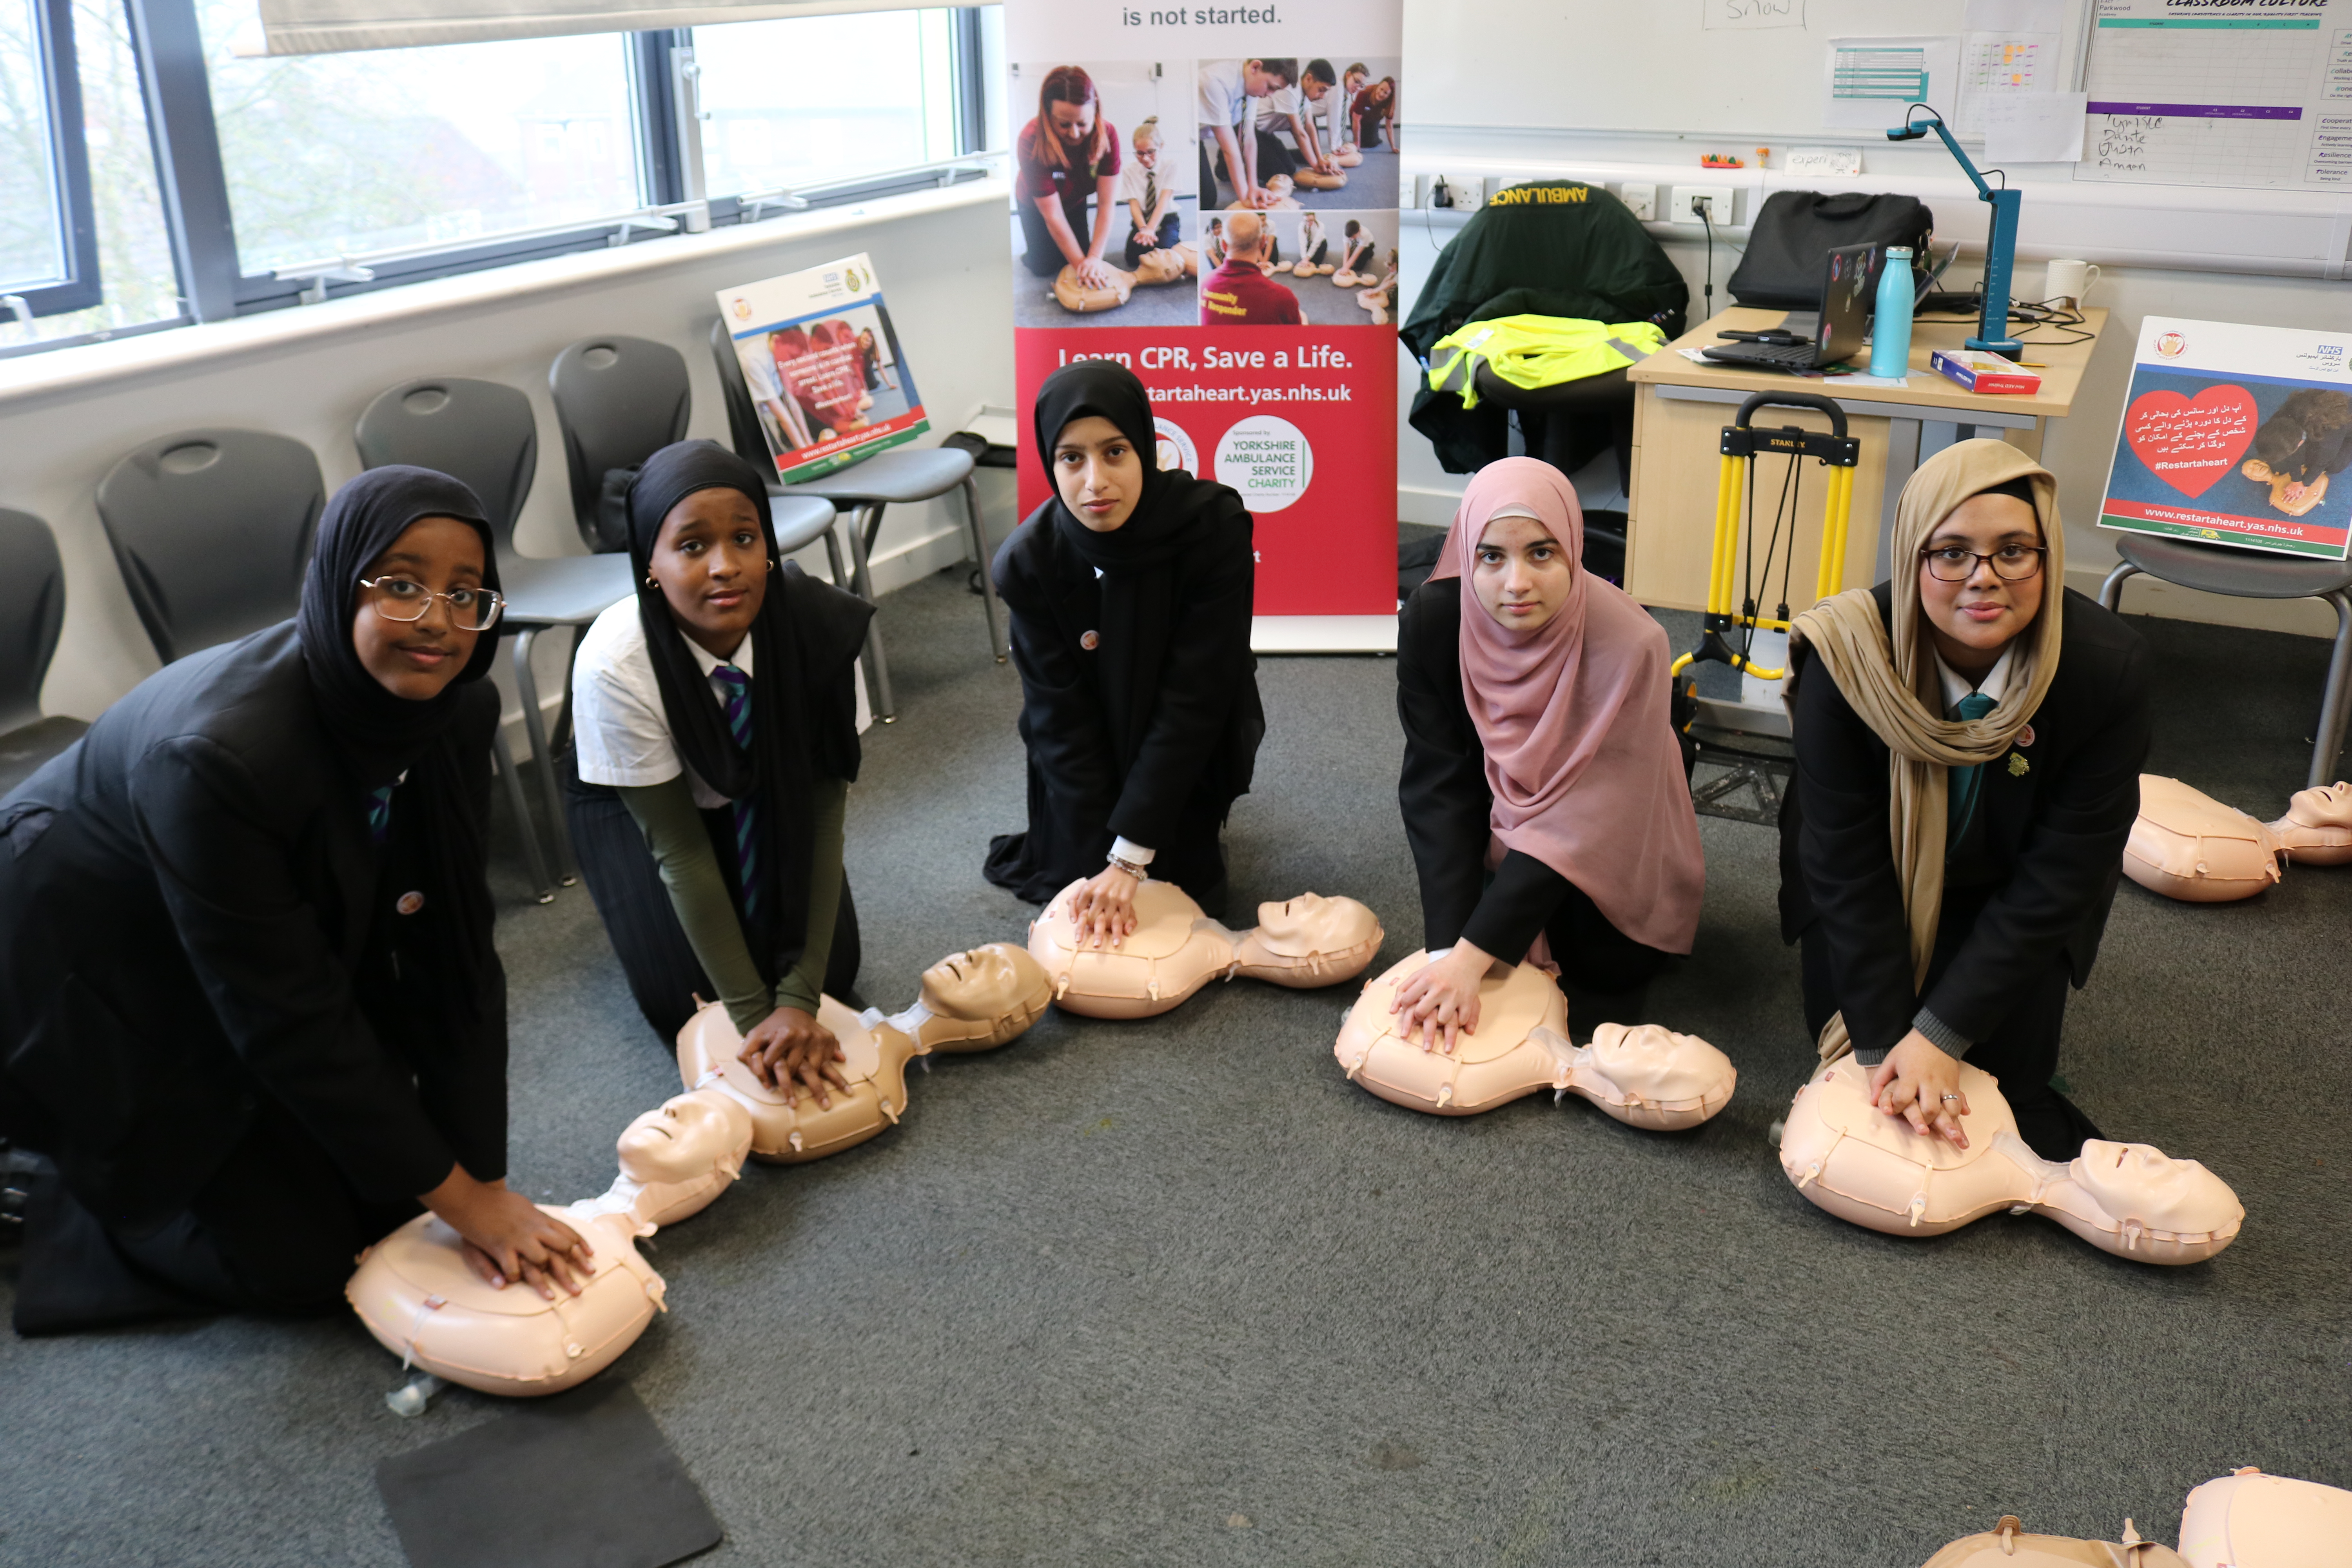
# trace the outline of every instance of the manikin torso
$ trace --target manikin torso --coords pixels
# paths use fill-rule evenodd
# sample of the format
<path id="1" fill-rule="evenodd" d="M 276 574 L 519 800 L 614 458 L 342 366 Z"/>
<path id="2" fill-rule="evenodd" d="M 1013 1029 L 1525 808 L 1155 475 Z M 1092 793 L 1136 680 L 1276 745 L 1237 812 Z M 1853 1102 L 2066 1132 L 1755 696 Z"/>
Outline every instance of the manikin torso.
<path id="1" fill-rule="evenodd" d="M 2250 1467 L 2200 1485 L 2188 1494 L 2178 1532 L 2178 1552 L 2142 1539 L 2128 1518 L 2117 1542 L 2110 1542 L 2028 1534 L 2016 1516 L 2004 1516 L 1992 1531 L 1954 1541 L 1931 1558 L 1925 1568 L 2314 1568 L 2352 1561 L 2352 1491 L 2304 1480 L 2268 1476 Z"/>
<path id="2" fill-rule="evenodd" d="M 722 1008 L 704 1008 L 680 1036 L 680 1060 L 688 1089 L 632 1121 L 617 1142 L 620 1173 L 606 1194 L 563 1207 L 541 1206 L 581 1233 L 593 1251 L 593 1271 L 576 1298 L 558 1288 L 551 1301 L 520 1282 L 499 1289 L 478 1279 L 465 1262 L 457 1233 L 429 1213 L 406 1223 L 364 1254 L 345 1294 L 372 1334 L 406 1363 L 483 1392 L 511 1395 L 548 1394 L 574 1386 L 619 1357 L 665 1307 L 665 1281 L 638 1253 L 635 1241 L 708 1205 L 737 1179 L 747 1155 L 788 1162 L 813 1159 L 872 1137 L 903 1111 L 905 1063 L 931 1050 L 976 1050 L 1004 1043 L 1025 1030 L 1045 1008 L 1048 984 L 1025 952 L 1002 942 L 949 957 L 924 973 L 920 1000 L 894 1017 L 855 1015 L 827 997 L 819 1016 L 841 1038 L 852 1089 L 822 1111 L 804 1097 L 795 1108 L 764 1088 L 733 1056 L 740 1043 Z"/>
<path id="3" fill-rule="evenodd" d="M 1099 1018 L 1135 1018 L 1164 1013 L 1189 998 L 1211 979 L 1244 975 L 1294 988 L 1318 988 L 1354 977 L 1373 959 L 1384 936 L 1376 916 L 1357 900 L 1309 893 L 1284 902 L 1259 905 L 1260 926 L 1237 934 L 1205 916 L 1191 898 L 1171 883 L 1146 880 L 1134 895 L 1138 928 L 1118 945 L 1080 948 L 1068 905 L 1076 882 L 1058 893 L 1031 926 L 1029 951 L 1048 976 L 1054 1003 L 1071 1013 Z"/>
<path id="4" fill-rule="evenodd" d="M 2151 1146 L 2091 1140 L 2070 1163 L 2044 1161 L 2024 1144 L 1994 1079 L 1963 1061 L 1959 1085 L 1970 1110 L 1961 1121 L 1970 1145 L 1962 1150 L 1940 1138 L 1920 1134 L 1869 1103 L 1869 1069 L 1849 1056 L 1822 1068 L 1799 1092 L 1789 1113 L 1779 1152 L 1785 1172 L 1807 1198 L 1833 1215 L 1890 1235 L 1925 1237 L 1942 1234 L 2000 1209 L 2042 1214 L 2101 1249 L 2143 1263 L 2184 1264 L 2202 1261 L 2226 1247 L 2237 1234 L 2244 1215 L 2231 1187 L 2196 1161 L 2171 1159 Z"/>
<path id="5" fill-rule="evenodd" d="M 1724 1054 L 1701 1039 L 1653 1026 L 1601 1025 L 1586 1048 L 1570 1043 L 1567 1001 L 1549 973 L 1526 963 L 1486 976 L 1480 985 L 1480 1016 L 1474 1033 L 1459 1036 L 1451 1054 L 1402 1037 L 1403 1018 L 1391 1010 L 1396 991 L 1433 956 L 1416 952 L 1368 984 L 1343 1024 L 1333 1053 L 1349 1079 L 1381 1098 L 1410 1109 L 1448 1116 L 1482 1112 L 1545 1088 L 1582 1097 L 1622 1122 L 1654 1130 L 1675 1130 L 1702 1123 L 1722 1109 L 1736 1088 L 1737 1070 Z"/>
<path id="6" fill-rule="evenodd" d="M 2281 859 L 2311 866 L 2332 866 L 2352 861 L 2352 783 L 2304 790 L 2293 795 L 2285 816 L 2265 824 L 2175 779 L 2142 774 L 2141 806 L 2126 847 L 2123 868 L 2133 880 L 2152 891 L 2184 901 L 2231 901 L 2250 897 L 2282 879 Z"/>

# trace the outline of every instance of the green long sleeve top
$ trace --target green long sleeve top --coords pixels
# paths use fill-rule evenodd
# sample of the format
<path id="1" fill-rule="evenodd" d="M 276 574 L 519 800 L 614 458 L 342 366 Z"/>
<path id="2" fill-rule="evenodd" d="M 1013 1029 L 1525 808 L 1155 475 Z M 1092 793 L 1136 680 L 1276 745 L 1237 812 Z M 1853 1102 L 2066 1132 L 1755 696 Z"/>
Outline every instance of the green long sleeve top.
<path id="1" fill-rule="evenodd" d="M 813 781 L 814 846 L 806 918 L 807 942 L 798 961 L 771 993 L 750 950 L 718 857 L 684 774 L 658 784 L 620 787 L 616 790 L 645 838 L 690 946 L 740 1033 L 747 1036 L 778 1006 L 793 1006 L 814 1016 L 817 1011 L 840 904 L 847 784 L 822 776 Z"/>

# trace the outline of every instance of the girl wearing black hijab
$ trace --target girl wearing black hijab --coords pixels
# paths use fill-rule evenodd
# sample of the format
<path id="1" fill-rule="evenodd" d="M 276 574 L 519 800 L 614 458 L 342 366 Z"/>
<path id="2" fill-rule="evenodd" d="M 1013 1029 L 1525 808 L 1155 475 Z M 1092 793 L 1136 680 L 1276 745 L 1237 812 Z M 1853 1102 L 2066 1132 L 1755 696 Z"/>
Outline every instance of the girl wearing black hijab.
<path id="1" fill-rule="evenodd" d="M 765 1081 L 793 1095 L 804 1086 L 823 1106 L 840 1087 L 838 1042 L 815 1018 L 821 993 L 850 999 L 860 957 L 856 913 L 842 866 L 846 793 L 860 766 L 853 668 L 873 609 L 860 598 L 814 580 L 778 556 L 761 473 L 730 451 L 705 439 L 666 447 L 645 464 L 629 493 L 630 553 L 638 592 L 604 613 L 583 639 L 575 662 L 575 763 L 566 812 L 586 879 L 642 1012 L 664 1042 L 673 1041 L 704 995 L 722 1001 L 745 1041 L 742 1057 Z"/>
<path id="2" fill-rule="evenodd" d="M 426 1205 L 454 1227 L 485 1279 L 570 1289 L 590 1249 L 572 1229 L 506 1188 L 506 1001 L 483 863 L 498 696 L 486 680 L 500 601 L 485 513 L 469 489 L 439 473 L 395 466 L 367 472 L 339 490 L 323 515 L 296 619 L 180 660 L 143 682 L 0 805 L 0 1133 L 52 1161 L 33 1191 L 15 1321 L 21 1332 L 51 1331 L 205 1309 L 309 1310 L 337 1300 L 354 1254 Z"/>
<path id="3" fill-rule="evenodd" d="M 1219 834 L 1234 800 L 1247 790 L 1265 725 L 1250 646 L 1255 562 L 1250 515 L 1233 489 L 1157 466 L 1157 434 L 1146 390 L 1132 373 L 1112 363 L 1083 360 L 1058 370 L 1041 386 L 1033 415 L 1034 436 L 1058 492 L 1012 534 L 993 562 L 994 583 L 1012 616 L 1012 651 L 1025 693 L 1019 728 L 1028 750 L 1028 830 L 993 839 L 984 871 L 990 880 L 1037 903 L 1077 881 L 1071 906 L 1084 939 L 1114 945 L 1134 929 L 1133 891 L 1148 874 L 1178 885 L 1213 916 L 1223 912 L 1228 885 Z"/>

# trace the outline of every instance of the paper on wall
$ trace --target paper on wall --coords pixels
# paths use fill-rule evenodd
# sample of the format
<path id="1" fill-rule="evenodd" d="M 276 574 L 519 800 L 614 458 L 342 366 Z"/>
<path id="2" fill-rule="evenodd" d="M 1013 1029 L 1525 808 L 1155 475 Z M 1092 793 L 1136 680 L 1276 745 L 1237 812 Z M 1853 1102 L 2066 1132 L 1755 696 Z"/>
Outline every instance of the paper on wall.
<path id="1" fill-rule="evenodd" d="M 2055 32 L 1972 32 L 1962 38 L 1958 99 L 1950 123 L 1958 135 L 1972 139 L 1985 135 L 1987 102 L 1998 96 L 2049 93 L 2063 86 L 2058 76 L 2060 43 Z"/>
<path id="2" fill-rule="evenodd" d="M 1955 35 L 1832 38 L 1827 51 L 1823 124 L 1832 128 L 1885 130 L 1904 122 L 1907 107 L 1914 102 L 1948 103 L 1957 83 L 1958 40 Z"/>
<path id="3" fill-rule="evenodd" d="M 1982 102 L 1986 159 L 2073 163 L 2081 159 L 2087 93 L 2035 92 L 1992 95 Z"/>

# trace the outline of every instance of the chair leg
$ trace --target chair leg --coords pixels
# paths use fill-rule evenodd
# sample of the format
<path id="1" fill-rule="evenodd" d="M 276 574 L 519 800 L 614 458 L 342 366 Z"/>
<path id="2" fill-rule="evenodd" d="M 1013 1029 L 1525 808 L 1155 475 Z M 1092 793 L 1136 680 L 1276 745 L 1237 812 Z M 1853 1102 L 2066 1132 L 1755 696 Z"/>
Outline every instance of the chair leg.
<path id="1" fill-rule="evenodd" d="M 494 770 L 501 781 L 521 842 L 538 903 L 552 903 L 556 892 L 549 876 L 541 842 L 519 774 L 509 753 L 502 728 L 492 741 L 491 758 Z"/>
<path id="2" fill-rule="evenodd" d="M 572 865 L 563 821 L 562 795 L 542 715 L 530 657 L 537 629 L 519 630 L 513 638 L 512 667 L 523 710 L 525 729 L 541 780 L 543 800 L 549 814 L 548 837 L 555 850 L 555 868 L 562 885 L 574 885 L 578 876 Z"/>
<path id="3" fill-rule="evenodd" d="M 2324 596 L 2336 611 L 2339 624 L 2324 695 L 2312 765 L 2305 787 L 2319 788 L 2334 782 L 2336 766 L 2345 739 L 2348 710 L 2352 710 L 2352 595 L 2339 589 Z"/>
<path id="4" fill-rule="evenodd" d="M 869 623 L 866 648 L 873 703 L 877 720 L 886 725 L 896 721 L 895 698 L 889 678 L 880 633 L 878 613 Z M 859 517 L 853 515 L 848 531 L 854 573 L 853 589 L 870 604 L 877 604 L 866 540 L 866 536 Z M 878 513 L 879 507 L 868 509 Z"/>
<path id="5" fill-rule="evenodd" d="M 845 569 L 837 528 L 828 528 L 823 538 L 828 560 L 833 586 L 853 591 L 851 578 Z"/>
<path id="6" fill-rule="evenodd" d="M 971 533 L 974 553 L 979 568 L 989 649 L 997 663 L 1005 663 L 1009 650 L 1007 645 L 999 641 L 997 627 L 997 600 L 994 593 L 983 516 L 976 484 L 971 476 L 967 475 L 961 484 Z"/>
<path id="7" fill-rule="evenodd" d="M 2120 596 L 2123 584 L 2130 576 L 2138 574 L 2141 569 L 2128 562 L 2120 562 L 2103 582 L 2098 601 L 2103 607 L 2112 612 L 2119 611 Z"/>

